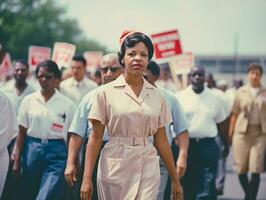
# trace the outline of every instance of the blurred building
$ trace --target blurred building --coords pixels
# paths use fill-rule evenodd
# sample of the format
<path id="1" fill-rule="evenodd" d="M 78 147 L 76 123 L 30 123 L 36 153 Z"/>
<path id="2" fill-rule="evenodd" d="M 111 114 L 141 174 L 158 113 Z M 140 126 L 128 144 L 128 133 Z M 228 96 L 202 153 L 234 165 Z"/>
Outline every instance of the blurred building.
<path id="1" fill-rule="evenodd" d="M 207 72 L 213 73 L 215 79 L 227 79 L 230 84 L 234 78 L 242 78 L 246 83 L 247 71 L 248 65 L 251 63 L 258 63 L 262 65 L 264 72 L 265 75 L 266 71 L 266 55 L 262 56 L 263 55 L 237 56 L 239 57 L 229 56 L 203 56 L 199 55 L 195 57 L 195 64 L 198 65 L 204 66 Z M 262 79 L 264 85 L 266 85 L 266 78 L 264 74 L 263 79 L 263 81 Z"/>

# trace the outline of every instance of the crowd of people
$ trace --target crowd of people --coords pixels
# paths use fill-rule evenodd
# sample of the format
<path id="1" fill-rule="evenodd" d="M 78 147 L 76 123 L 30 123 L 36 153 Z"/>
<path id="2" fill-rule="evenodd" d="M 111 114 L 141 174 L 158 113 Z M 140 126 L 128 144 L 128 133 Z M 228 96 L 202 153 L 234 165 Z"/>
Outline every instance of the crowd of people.
<path id="1" fill-rule="evenodd" d="M 250 64 L 247 73 L 248 82 L 245 86 L 241 80 L 235 80 L 233 88 L 228 89 L 223 81 L 215 82 L 212 74 L 208 74 L 203 66 L 193 66 L 188 76 L 189 84 L 186 88 L 174 93 L 157 84 L 160 77 L 160 66 L 152 59 L 154 51 L 151 39 L 144 33 L 133 31 L 125 31 L 119 39 L 120 47 L 119 53 L 109 53 L 103 56 L 100 67 L 97 71 L 97 83 L 86 75 L 86 61 L 83 56 L 75 55 L 72 60 L 70 68 L 70 77 L 64 79 L 56 63 L 51 60 L 46 60 L 38 64 L 35 73 L 37 84 L 29 78 L 29 64 L 23 60 L 13 61 L 13 79 L 0 86 L 0 196 L 2 200 L 24 199 L 29 200 L 85 200 L 89 199 L 114 200 L 152 199 L 201 200 L 215 200 L 218 196 L 223 194 L 225 178 L 225 163 L 231 144 L 237 173 L 245 195 L 245 200 L 255 200 L 259 189 L 260 175 L 264 169 L 264 159 L 266 148 L 266 90 L 261 84 L 263 69 L 259 64 Z"/>

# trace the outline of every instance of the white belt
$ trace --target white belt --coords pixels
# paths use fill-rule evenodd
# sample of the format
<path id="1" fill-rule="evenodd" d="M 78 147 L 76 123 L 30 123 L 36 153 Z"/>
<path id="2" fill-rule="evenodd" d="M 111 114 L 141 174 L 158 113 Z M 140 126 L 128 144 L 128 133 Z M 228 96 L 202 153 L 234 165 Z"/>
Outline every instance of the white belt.
<path id="1" fill-rule="evenodd" d="M 123 145 L 128 146 L 144 146 L 150 143 L 151 143 L 149 139 L 149 137 L 138 137 L 140 138 L 136 137 L 109 137 L 109 142 L 111 143 Z"/>

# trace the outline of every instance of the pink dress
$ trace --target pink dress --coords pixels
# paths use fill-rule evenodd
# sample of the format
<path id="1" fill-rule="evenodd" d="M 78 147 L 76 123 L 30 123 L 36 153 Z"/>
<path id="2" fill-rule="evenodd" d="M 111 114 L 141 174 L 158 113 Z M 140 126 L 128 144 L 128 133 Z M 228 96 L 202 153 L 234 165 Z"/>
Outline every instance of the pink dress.
<path id="1" fill-rule="evenodd" d="M 98 197 L 102 200 L 111 200 L 156 199 L 158 192 L 160 180 L 159 157 L 155 148 L 151 142 L 149 137 L 155 134 L 158 129 L 169 124 L 172 120 L 165 101 L 157 89 L 150 84 L 145 80 L 141 91 L 139 97 L 136 96 L 130 87 L 126 82 L 122 74 L 116 80 L 102 87 L 95 98 L 89 115 L 89 119 L 99 120 L 103 125 L 107 126 L 110 140 L 105 146 L 101 152 L 98 168 L 97 184 L 98 190 Z"/>

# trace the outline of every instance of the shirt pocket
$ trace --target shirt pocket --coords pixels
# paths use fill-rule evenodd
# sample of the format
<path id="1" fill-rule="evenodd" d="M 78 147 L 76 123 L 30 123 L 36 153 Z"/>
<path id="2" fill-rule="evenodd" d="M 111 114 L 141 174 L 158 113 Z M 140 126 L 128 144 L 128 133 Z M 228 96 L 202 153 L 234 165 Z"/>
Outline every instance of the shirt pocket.
<path id="1" fill-rule="evenodd" d="M 242 111 L 246 111 L 251 106 L 252 102 L 253 99 L 251 99 L 253 98 L 247 95 L 243 95 L 240 100 L 240 108 Z"/>

